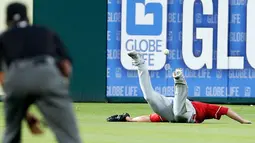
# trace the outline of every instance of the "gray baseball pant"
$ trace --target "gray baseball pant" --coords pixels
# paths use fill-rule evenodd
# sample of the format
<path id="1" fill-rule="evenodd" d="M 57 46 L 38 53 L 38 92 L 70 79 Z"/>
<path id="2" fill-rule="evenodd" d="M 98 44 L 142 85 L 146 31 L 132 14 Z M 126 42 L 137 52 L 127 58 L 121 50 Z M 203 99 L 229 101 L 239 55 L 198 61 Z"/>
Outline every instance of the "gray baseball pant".
<path id="1" fill-rule="evenodd" d="M 46 62 L 42 63 L 36 63 L 36 58 L 33 60 L 26 60 L 18 61 L 12 64 L 11 65 L 6 73 L 3 88 L 6 94 L 4 98 L 4 103 L 5 119 L 6 127 L 4 133 L 3 139 L 3 143 L 21 143 L 21 124 L 22 120 L 25 116 L 28 108 L 31 104 L 35 103 L 36 104 L 46 120 L 49 126 L 54 132 L 59 143 L 81 143 L 81 140 L 72 106 L 72 103 L 69 97 L 68 88 L 68 80 L 64 78 L 56 67 L 54 59 L 50 57 L 46 57 Z"/>
<path id="2" fill-rule="evenodd" d="M 193 106 L 191 102 L 187 99 L 188 93 L 188 87 L 186 82 L 183 76 L 179 77 L 181 78 L 175 79 L 174 80 L 175 88 L 175 92 L 174 101 L 173 110 L 176 122 L 183 123 L 193 123 L 195 122 L 193 118 L 194 114 L 196 114 L 195 108 Z"/>
<path id="3" fill-rule="evenodd" d="M 150 78 L 149 71 L 148 72 L 147 67 L 145 64 L 141 64 L 139 65 L 138 66 L 138 73 L 140 86 L 144 96 L 144 98 L 150 106 L 153 111 L 159 115 L 166 119 L 170 122 L 173 122 L 174 120 L 173 106 L 171 98 L 166 97 L 160 94 L 153 89 Z"/>

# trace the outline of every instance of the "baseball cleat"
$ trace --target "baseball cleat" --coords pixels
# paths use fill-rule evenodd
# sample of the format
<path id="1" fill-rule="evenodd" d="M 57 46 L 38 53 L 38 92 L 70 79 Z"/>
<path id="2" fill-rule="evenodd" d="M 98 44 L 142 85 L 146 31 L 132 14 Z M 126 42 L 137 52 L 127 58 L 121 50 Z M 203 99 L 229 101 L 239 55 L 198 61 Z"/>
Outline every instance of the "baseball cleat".
<path id="1" fill-rule="evenodd" d="M 138 58 L 138 53 L 135 51 L 131 51 L 133 52 L 129 52 L 128 54 L 132 59 L 137 60 Z"/>
<path id="2" fill-rule="evenodd" d="M 131 51 L 133 52 L 129 52 L 128 55 L 129 56 L 133 59 L 132 62 L 133 65 L 137 66 L 144 63 L 144 60 L 141 54 L 135 51 Z"/>
<path id="3" fill-rule="evenodd" d="M 179 68 L 177 69 L 173 72 L 173 78 L 177 79 L 183 76 L 183 74 L 182 69 Z"/>
<path id="4" fill-rule="evenodd" d="M 177 84 L 182 84 L 186 85 L 187 84 L 185 79 L 184 78 L 182 69 L 179 68 L 177 69 L 173 72 L 173 75 L 172 75 L 174 79 L 174 83 Z"/>

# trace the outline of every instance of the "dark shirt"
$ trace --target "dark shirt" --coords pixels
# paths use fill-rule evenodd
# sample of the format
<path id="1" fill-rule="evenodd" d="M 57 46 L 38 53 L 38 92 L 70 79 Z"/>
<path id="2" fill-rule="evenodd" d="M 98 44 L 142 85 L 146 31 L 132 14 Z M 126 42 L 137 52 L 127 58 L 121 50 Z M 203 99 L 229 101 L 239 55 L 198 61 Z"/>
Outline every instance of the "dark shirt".
<path id="1" fill-rule="evenodd" d="M 71 63 L 71 60 L 66 51 L 65 48 L 64 44 L 63 44 L 58 36 L 46 28 L 39 26 L 29 25 L 27 26 L 22 28 L 17 26 L 10 29 L 4 32 L 0 37 L 0 59 L 4 61 L 7 66 L 9 66 L 13 61 L 25 59 L 30 59 L 35 57 L 42 56 L 46 55 L 54 57 L 59 61 L 66 59 L 68 59 Z"/>

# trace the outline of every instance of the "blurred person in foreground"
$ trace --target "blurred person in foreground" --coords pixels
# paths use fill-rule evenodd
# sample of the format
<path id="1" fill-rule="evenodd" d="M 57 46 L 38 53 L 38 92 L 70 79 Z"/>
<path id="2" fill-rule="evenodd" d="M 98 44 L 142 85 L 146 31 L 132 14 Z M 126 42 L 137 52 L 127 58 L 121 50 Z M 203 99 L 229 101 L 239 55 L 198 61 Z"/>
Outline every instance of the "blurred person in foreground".
<path id="1" fill-rule="evenodd" d="M 27 111 L 31 104 L 35 104 L 39 109 L 49 126 L 55 134 L 58 142 L 61 143 L 81 143 L 81 140 L 72 106 L 72 102 L 70 98 L 68 89 L 69 85 L 69 78 L 71 74 L 71 59 L 68 55 L 63 44 L 58 36 L 53 32 L 44 27 L 29 24 L 29 20 L 27 16 L 27 10 L 25 5 L 21 3 L 10 3 L 6 10 L 6 23 L 8 27 L 0 36 L 0 58 L 3 62 L 6 68 L 7 69 L 1 71 L 1 81 L 5 95 L 3 98 L 4 104 L 5 124 L 5 128 L 2 143 L 21 143 L 22 119 L 26 120 L 33 134 L 38 134 L 43 133 L 38 126 L 39 120 Z"/>
<path id="2" fill-rule="evenodd" d="M 207 119 L 216 119 L 220 120 L 221 116 L 225 115 L 243 124 L 251 124 L 251 122 L 244 119 L 232 110 L 226 107 L 217 105 L 204 103 L 195 101 L 191 101 L 187 99 L 188 93 L 188 87 L 185 79 L 183 75 L 182 69 L 177 69 L 173 72 L 174 86 L 174 90 L 175 94 L 174 97 L 167 97 L 156 92 L 152 87 L 148 70 L 144 60 L 141 54 L 134 51 L 127 54 L 133 59 L 133 65 L 138 67 L 138 73 L 140 86 L 142 90 L 145 99 L 148 103 L 154 112 L 153 114 L 131 118 L 129 114 L 125 113 L 120 115 L 114 115 L 107 118 L 107 121 L 112 122 L 118 121 L 139 122 L 161 122 L 184 123 L 201 123 Z"/>

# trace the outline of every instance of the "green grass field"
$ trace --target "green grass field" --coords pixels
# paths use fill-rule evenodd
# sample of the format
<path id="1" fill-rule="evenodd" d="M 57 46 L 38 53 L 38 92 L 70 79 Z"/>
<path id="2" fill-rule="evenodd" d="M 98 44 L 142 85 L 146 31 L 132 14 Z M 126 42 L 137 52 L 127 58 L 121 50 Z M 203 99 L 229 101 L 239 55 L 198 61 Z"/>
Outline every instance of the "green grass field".
<path id="1" fill-rule="evenodd" d="M 129 112 L 133 116 L 148 114 L 152 112 L 147 104 L 118 104 L 78 103 L 73 105 L 77 114 L 78 122 L 83 141 L 87 143 L 217 143 L 255 143 L 255 125 L 242 125 L 225 117 L 223 117 L 221 121 L 213 120 L 209 120 L 201 124 L 182 124 L 160 123 L 109 123 L 105 120 L 107 116 L 117 113 Z M 24 134 L 22 135 L 24 143 L 54 143 L 56 142 L 52 133 L 48 128 L 44 128 L 45 134 L 40 136 L 32 136 L 26 127 L 26 124 L 23 124 L 23 128 Z M 255 107 L 247 106 L 229 106 L 241 115 L 255 123 Z M 0 109 L 1 114 L 0 119 L 0 132 L 2 135 L 4 129 L 3 114 L 3 108 Z M 40 115 L 35 108 L 31 109 L 38 115 Z M 2 107 L 2 102 L 0 105 Z"/>

